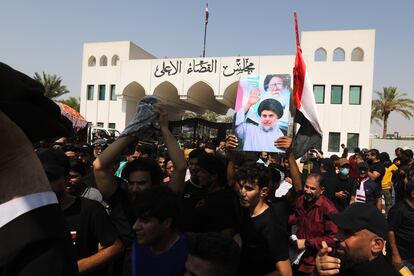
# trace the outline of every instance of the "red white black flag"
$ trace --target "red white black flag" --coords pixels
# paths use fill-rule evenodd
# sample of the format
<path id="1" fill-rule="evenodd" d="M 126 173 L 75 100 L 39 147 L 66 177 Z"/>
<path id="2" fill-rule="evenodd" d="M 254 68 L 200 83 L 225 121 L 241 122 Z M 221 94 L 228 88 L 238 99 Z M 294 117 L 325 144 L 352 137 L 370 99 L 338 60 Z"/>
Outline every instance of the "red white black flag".
<path id="1" fill-rule="evenodd" d="M 295 108 L 296 106 L 295 123 L 300 123 L 300 128 L 296 134 L 293 145 L 293 152 L 296 158 L 303 156 L 310 148 L 321 149 L 322 137 L 322 131 L 319 120 L 312 86 L 303 58 L 299 40 L 298 27 L 296 12 L 294 12 L 295 26 L 297 50 L 293 75 L 294 75 L 294 84 L 293 93 Z"/>

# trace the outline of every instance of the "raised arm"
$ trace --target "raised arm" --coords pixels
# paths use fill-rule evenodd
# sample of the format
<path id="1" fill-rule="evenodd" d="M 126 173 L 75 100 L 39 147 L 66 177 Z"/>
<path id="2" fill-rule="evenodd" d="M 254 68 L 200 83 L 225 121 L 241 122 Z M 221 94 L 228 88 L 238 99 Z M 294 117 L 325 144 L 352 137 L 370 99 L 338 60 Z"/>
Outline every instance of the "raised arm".
<path id="1" fill-rule="evenodd" d="M 102 194 L 104 198 L 108 198 L 115 193 L 117 189 L 117 185 L 114 174 L 112 168 L 120 153 L 129 145 L 137 139 L 132 136 L 125 136 L 119 138 L 108 146 L 96 159 L 93 164 L 94 173 L 97 187 Z"/>
<path id="2" fill-rule="evenodd" d="M 302 191 L 302 182 L 300 172 L 298 167 L 293 153 L 292 152 L 292 140 L 290 137 L 286 136 L 282 136 L 275 141 L 275 146 L 280 149 L 284 149 L 286 150 L 286 154 L 288 157 L 290 176 L 291 174 L 292 184 L 296 192 L 298 192 Z"/>
<path id="3" fill-rule="evenodd" d="M 157 104 L 155 108 L 156 111 L 159 112 L 160 116 L 159 123 L 160 121 L 160 129 L 163 136 L 165 145 L 166 145 L 169 155 L 173 163 L 175 168 L 171 176 L 171 180 L 170 185 L 171 189 L 177 193 L 181 193 L 184 188 L 187 165 L 183 151 L 179 147 L 177 141 L 173 135 L 170 131 L 168 127 L 168 114 L 166 108 L 163 104 Z"/>

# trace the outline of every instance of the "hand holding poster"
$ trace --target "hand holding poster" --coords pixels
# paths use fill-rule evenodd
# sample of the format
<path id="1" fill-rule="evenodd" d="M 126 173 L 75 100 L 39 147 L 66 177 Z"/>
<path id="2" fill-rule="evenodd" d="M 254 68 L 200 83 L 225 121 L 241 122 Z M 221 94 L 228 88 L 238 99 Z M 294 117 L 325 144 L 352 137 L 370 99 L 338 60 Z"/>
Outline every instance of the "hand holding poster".
<path id="1" fill-rule="evenodd" d="M 240 79 L 237 92 L 237 96 L 235 109 L 236 113 L 234 123 L 234 130 L 243 151 L 251 151 L 284 152 L 275 147 L 274 143 L 278 138 L 287 134 L 289 117 L 290 84 L 291 80 L 290 75 L 283 74 L 277 75 L 253 76 L 245 76 Z"/>

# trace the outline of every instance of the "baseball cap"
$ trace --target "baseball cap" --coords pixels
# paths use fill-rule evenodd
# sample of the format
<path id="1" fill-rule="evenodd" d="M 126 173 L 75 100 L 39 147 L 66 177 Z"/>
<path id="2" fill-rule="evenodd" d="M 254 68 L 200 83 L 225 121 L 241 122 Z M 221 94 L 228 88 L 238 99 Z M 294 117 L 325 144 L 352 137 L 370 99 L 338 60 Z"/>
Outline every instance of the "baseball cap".
<path id="1" fill-rule="evenodd" d="M 350 163 L 346 158 L 342 158 L 337 161 L 338 162 L 338 166 L 341 167 L 345 165 L 350 165 Z"/>
<path id="2" fill-rule="evenodd" d="M 37 150 L 37 154 L 47 175 L 49 180 L 54 180 L 67 175 L 70 169 L 70 165 L 69 161 L 67 157 L 63 151 L 59 149 L 45 148 Z"/>
<path id="3" fill-rule="evenodd" d="M 352 204 L 340 213 L 328 214 L 328 216 L 340 229 L 345 230 L 359 230 L 366 229 L 376 234 L 384 239 L 387 239 L 388 228 L 387 221 L 374 205 L 365 203 L 357 203 Z"/>

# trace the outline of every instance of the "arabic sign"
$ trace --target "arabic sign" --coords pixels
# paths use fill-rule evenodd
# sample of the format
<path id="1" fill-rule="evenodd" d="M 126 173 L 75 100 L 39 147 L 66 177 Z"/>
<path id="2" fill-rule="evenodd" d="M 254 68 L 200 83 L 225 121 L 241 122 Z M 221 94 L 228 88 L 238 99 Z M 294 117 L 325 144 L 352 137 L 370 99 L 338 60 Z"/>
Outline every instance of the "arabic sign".
<path id="1" fill-rule="evenodd" d="M 178 74 L 184 74 L 188 75 L 192 74 L 215 73 L 221 73 L 225 77 L 237 76 L 243 73 L 252 74 L 256 69 L 255 63 L 248 58 L 236 58 L 231 64 L 221 65 L 219 60 L 215 58 L 210 59 L 193 59 L 187 62 L 180 60 L 163 60 L 162 63 L 156 65 L 154 72 L 154 77 L 158 78 L 177 75 Z M 186 67 L 182 70 L 183 65 Z"/>
<path id="2" fill-rule="evenodd" d="M 239 81 L 237 92 L 235 108 L 236 114 L 234 122 L 234 130 L 239 140 L 240 150 L 251 151 L 282 152 L 274 146 L 274 142 L 279 137 L 287 134 L 289 119 L 289 112 L 290 90 L 291 76 L 288 74 L 271 74 L 259 76 L 242 76 Z"/>

